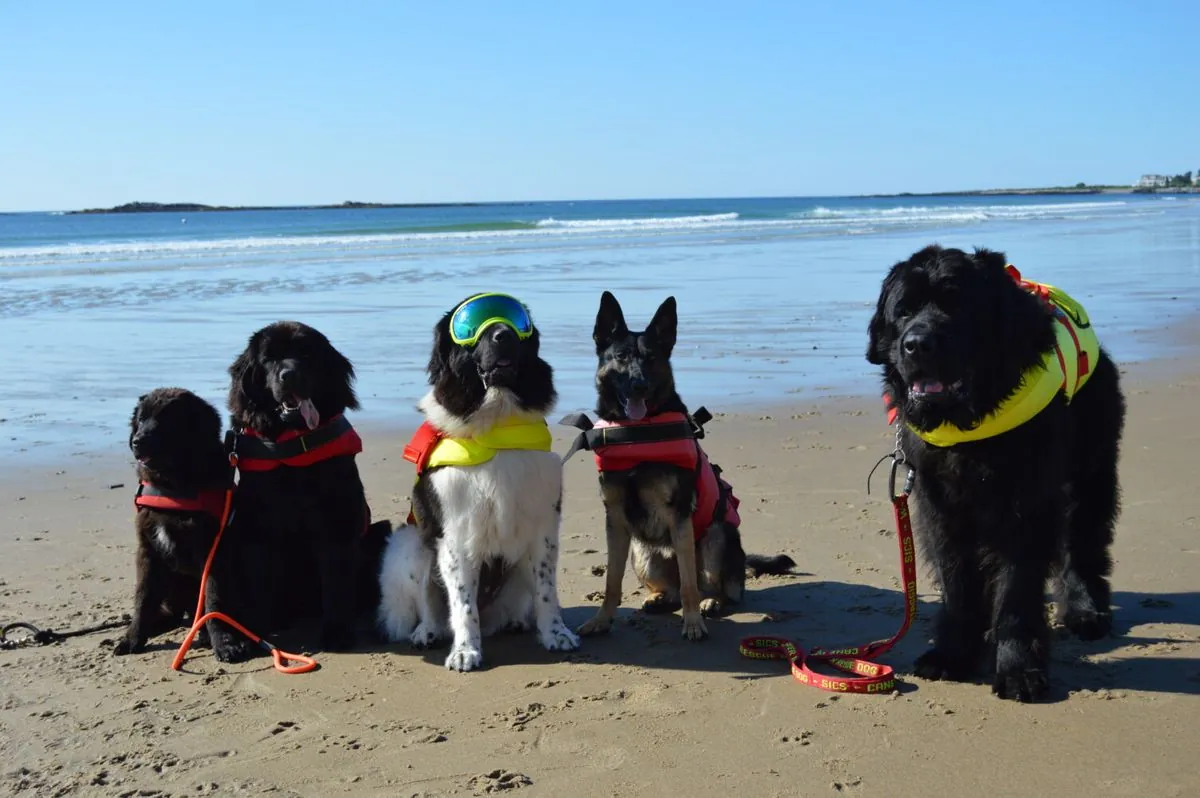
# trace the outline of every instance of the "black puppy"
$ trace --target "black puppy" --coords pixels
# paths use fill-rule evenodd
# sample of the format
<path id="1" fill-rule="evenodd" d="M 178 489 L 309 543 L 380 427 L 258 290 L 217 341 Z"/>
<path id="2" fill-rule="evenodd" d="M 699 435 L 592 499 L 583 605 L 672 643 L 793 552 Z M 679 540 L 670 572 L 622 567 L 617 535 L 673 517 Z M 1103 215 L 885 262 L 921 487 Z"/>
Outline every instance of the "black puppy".
<path id="1" fill-rule="evenodd" d="M 1052 576 L 1059 621 L 1083 639 L 1097 639 L 1110 631 L 1110 547 L 1119 510 L 1118 459 L 1125 409 L 1116 366 L 1098 344 L 1075 346 L 1092 336 L 1086 314 L 1065 295 L 1020 280 L 1008 271 L 1004 254 L 981 249 L 972 253 L 932 246 L 893 266 L 885 279 L 869 329 L 868 362 L 882 366 L 886 396 L 898 413 L 901 447 L 916 469 L 916 530 L 944 591 L 931 649 L 916 661 L 916 674 L 925 678 L 965 680 L 974 677 L 989 647 L 995 658 L 994 693 L 1027 702 L 1046 692 L 1049 637 L 1043 599 L 1046 580 Z"/>
<path id="2" fill-rule="evenodd" d="M 141 485 L 136 498 L 137 578 L 132 619 L 123 639 L 113 649 L 118 656 L 142 651 L 148 638 L 190 621 L 195 611 L 202 571 L 220 524 L 232 476 L 221 437 L 222 427 L 219 415 L 211 405 L 189 391 L 179 388 L 158 388 L 139 398 L 130 422 L 129 447 L 137 461 L 137 475 Z M 225 611 L 238 618 L 239 590 L 243 582 L 236 534 L 225 538 L 215 558 L 206 589 L 206 611 Z M 205 625 L 217 659 L 227 662 L 246 658 L 249 642 L 217 621 Z"/>
<path id="3" fill-rule="evenodd" d="M 355 617 L 363 607 L 378 602 L 377 576 L 358 578 L 362 572 L 377 565 L 387 524 L 369 527 L 369 512 L 355 459 L 363 444 L 343 413 L 360 407 L 353 388 L 355 376 L 352 364 L 319 331 L 299 322 L 283 320 L 256 331 L 230 367 L 231 385 L 228 402 L 237 437 L 235 444 L 239 470 L 238 517 L 240 533 L 264 546 L 260 576 L 262 612 L 252 620 L 264 630 L 280 629 L 296 617 L 319 608 L 323 649 L 344 651 L 355 644 Z"/>

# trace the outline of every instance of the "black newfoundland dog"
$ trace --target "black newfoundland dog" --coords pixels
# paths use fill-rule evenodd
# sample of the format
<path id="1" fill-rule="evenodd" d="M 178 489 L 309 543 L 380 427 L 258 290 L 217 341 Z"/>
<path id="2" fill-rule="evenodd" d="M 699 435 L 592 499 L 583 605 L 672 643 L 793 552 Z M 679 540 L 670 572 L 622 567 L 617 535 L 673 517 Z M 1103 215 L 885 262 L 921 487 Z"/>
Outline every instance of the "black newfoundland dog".
<path id="1" fill-rule="evenodd" d="M 390 523 L 372 524 L 355 459 L 363 444 L 343 413 L 359 408 L 353 385 L 355 376 L 352 364 L 316 329 L 295 321 L 281 321 L 257 330 L 229 369 L 231 384 L 228 402 L 236 437 L 234 445 L 239 469 L 237 512 L 238 533 L 262 545 L 259 576 L 261 612 L 245 624 L 261 635 L 280 628 L 301 616 L 318 611 L 321 618 L 321 645 L 324 650 L 347 650 L 355 644 L 356 620 L 365 608 L 373 610 L 378 600 L 376 569 Z"/>
<path id="2" fill-rule="evenodd" d="M 217 534 L 232 477 L 222 439 L 222 423 L 216 408 L 183 388 L 159 388 L 139 397 L 130 421 L 129 447 L 137 462 L 138 492 L 135 498 L 137 539 L 134 610 L 124 638 L 113 648 L 116 656 L 141 652 L 149 638 L 192 621 L 204 564 Z M 236 534 L 228 536 L 217 553 L 208 580 L 205 611 L 224 611 L 238 619 L 243 608 L 239 591 L 245 580 L 239 570 L 242 559 Z M 212 620 L 206 626 L 217 660 L 232 661 L 244 656 L 244 642 L 236 632 Z"/>
<path id="3" fill-rule="evenodd" d="M 1032 702 L 1046 693 L 1049 635 L 1044 602 L 1045 580 L 1052 578 L 1058 621 L 1082 639 L 1098 639 L 1111 630 L 1109 550 L 1119 509 L 1118 456 L 1126 409 L 1115 365 L 1102 349 L 1077 361 L 1087 378 L 1073 398 L 1051 389 L 1046 407 L 1015 428 L 985 437 L 970 433 L 1004 428 L 996 424 L 1033 385 L 1079 351 L 1056 344 L 1065 321 L 1044 296 L 1009 273 L 1004 254 L 981 249 L 972 253 L 932 246 L 893 266 L 885 279 L 869 329 L 868 362 L 882 366 L 886 399 L 898 413 L 900 447 L 916 470 L 916 532 L 940 582 L 944 602 L 936 619 L 932 648 L 915 661 L 916 675 L 931 679 L 972 680 L 988 655 L 994 662 L 993 690 L 999 697 Z M 1073 317 L 1087 327 L 1086 315 L 1072 307 Z"/>

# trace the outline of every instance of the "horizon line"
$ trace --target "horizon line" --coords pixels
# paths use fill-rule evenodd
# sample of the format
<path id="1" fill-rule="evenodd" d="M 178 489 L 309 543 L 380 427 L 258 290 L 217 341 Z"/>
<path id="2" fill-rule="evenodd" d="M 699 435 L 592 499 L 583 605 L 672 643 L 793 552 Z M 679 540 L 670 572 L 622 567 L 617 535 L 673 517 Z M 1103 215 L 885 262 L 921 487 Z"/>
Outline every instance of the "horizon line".
<path id="1" fill-rule="evenodd" d="M 1112 184 L 1088 184 L 1084 187 L 1066 186 L 943 190 L 928 192 L 894 192 L 843 194 L 785 194 L 698 196 L 650 196 L 634 197 L 505 200 L 398 201 L 344 200 L 339 203 L 309 203 L 270 205 L 230 205 L 191 201 L 165 202 L 154 200 L 132 200 L 115 205 L 79 209 L 59 208 L 11 210 L 0 210 L 0 214 L 79 214 L 83 211 L 103 211 L 129 204 L 139 203 L 160 205 L 181 204 L 203 205 L 228 211 L 259 210 L 335 210 L 339 209 L 354 210 L 354 207 L 344 207 L 347 203 L 398 208 L 476 206 L 525 205 L 584 202 L 648 202 L 776 199 L 846 199 L 891 198 L 909 196 L 929 197 L 1032 193 L 1085 193 L 1091 190 L 1108 189 L 1113 193 L 1133 193 L 1134 185 Z"/>

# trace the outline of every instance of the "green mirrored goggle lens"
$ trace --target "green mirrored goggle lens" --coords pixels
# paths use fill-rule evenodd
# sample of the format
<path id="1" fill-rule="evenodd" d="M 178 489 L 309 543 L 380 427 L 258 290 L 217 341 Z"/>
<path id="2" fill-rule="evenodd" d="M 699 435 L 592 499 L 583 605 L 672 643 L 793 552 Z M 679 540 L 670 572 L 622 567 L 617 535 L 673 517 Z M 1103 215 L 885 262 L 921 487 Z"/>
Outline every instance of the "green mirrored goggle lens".
<path id="1" fill-rule="evenodd" d="M 453 342 L 458 345 L 475 345 L 484 329 L 495 323 L 504 323 L 514 330 L 520 339 L 525 339 L 532 335 L 533 325 L 527 310 L 523 304 L 514 297 L 504 294 L 483 294 L 466 300 L 453 314 L 450 323 L 450 331 Z"/>

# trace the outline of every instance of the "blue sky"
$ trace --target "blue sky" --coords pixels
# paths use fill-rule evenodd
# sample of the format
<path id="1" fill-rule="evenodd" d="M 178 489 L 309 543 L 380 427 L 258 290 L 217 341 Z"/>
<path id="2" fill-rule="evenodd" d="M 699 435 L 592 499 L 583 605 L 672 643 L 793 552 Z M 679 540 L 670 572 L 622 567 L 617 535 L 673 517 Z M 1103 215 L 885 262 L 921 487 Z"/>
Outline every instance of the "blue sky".
<path id="1" fill-rule="evenodd" d="M 0 210 L 63 209 L 145 200 L 239 204 L 718 196 L 816 195 L 1131 181 L 1143 172 L 1200 170 L 1200 3 L 1190 0 L 1131 2 L 712 3 L 704 2 L 572 3 L 332 2 L 47 2 L 0 3 Z"/>

